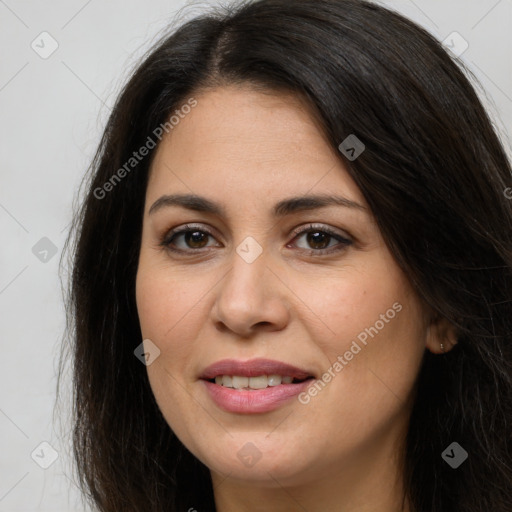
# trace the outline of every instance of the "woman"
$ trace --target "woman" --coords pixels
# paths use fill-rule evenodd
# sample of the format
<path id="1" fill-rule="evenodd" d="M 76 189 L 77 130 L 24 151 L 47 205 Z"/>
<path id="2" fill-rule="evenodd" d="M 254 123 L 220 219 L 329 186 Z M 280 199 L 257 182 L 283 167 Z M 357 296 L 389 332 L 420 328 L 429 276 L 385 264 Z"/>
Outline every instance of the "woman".
<path id="1" fill-rule="evenodd" d="M 196 18 L 156 45 L 136 70 L 117 101 L 93 163 L 86 197 L 77 219 L 70 308 L 73 324 L 75 411 L 74 447 L 81 485 L 99 511 L 206 511 L 257 510 L 461 512 L 512 511 L 512 462 L 510 421 L 512 417 L 512 204 L 506 194 L 512 182 L 510 165 L 485 111 L 460 67 L 424 29 L 382 7 L 356 0 L 260 0 Z"/>

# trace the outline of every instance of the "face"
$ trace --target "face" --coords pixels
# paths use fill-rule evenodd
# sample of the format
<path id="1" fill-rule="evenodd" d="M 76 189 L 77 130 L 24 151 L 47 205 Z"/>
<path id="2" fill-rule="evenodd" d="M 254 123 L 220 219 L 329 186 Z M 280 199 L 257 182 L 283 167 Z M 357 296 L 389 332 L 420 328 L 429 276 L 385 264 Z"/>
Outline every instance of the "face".
<path id="1" fill-rule="evenodd" d="M 380 456 L 390 456 L 405 433 L 414 385 L 425 349 L 428 330 L 422 305 L 388 250 L 361 193 L 345 169 L 342 156 L 329 146 L 304 103 L 292 96 L 258 92 L 244 87 L 224 87 L 196 95 L 197 104 L 161 141 L 152 164 L 147 190 L 136 292 L 141 329 L 149 351 L 159 349 L 159 355 L 147 368 L 151 387 L 167 423 L 190 451 L 212 470 L 212 477 L 231 474 L 235 478 L 268 486 L 301 484 Z M 209 375 L 238 375 L 236 385 L 266 388 L 258 390 L 233 389 L 202 379 L 208 366 L 227 359 L 240 363 L 240 367 L 220 366 Z M 311 378 L 301 383 L 279 383 L 279 378 L 243 380 L 263 374 Z M 289 365 L 306 372 L 301 376 L 289 368 L 258 362 L 250 368 L 241 364 L 259 358 Z M 192 194 L 208 201 L 182 201 L 175 196 Z M 336 202 L 289 199 L 338 197 Z"/>

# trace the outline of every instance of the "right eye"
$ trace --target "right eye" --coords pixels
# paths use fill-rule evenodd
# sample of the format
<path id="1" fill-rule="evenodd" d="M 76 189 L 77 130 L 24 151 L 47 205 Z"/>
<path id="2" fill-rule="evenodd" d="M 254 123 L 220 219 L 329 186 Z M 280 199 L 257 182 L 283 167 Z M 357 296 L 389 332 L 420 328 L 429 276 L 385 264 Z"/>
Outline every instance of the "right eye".
<path id="1" fill-rule="evenodd" d="M 186 226 L 172 230 L 166 234 L 160 244 L 172 251 L 177 252 L 194 252 L 198 249 L 202 249 L 208 247 L 207 242 L 209 237 L 213 237 L 213 234 L 201 227 L 190 225 L 186 225 Z M 178 241 L 182 242 L 180 247 Z"/>

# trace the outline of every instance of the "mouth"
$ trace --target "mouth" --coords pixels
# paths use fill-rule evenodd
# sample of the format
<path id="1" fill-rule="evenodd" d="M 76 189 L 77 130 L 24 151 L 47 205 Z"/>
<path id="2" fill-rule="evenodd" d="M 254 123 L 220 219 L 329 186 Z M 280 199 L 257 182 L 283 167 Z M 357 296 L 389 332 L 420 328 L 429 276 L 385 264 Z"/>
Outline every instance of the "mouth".
<path id="1" fill-rule="evenodd" d="M 269 412 L 287 403 L 306 389 L 315 379 L 314 374 L 310 371 L 293 366 L 286 363 L 264 359 L 255 359 L 247 361 L 231 360 L 220 361 L 206 368 L 199 378 L 204 384 L 209 396 L 217 406 L 224 410 L 232 413 L 249 414 Z"/>
<path id="2" fill-rule="evenodd" d="M 278 377 L 287 381 L 290 378 L 298 380 L 303 380 L 316 375 L 313 372 L 307 369 L 300 368 L 290 364 L 279 361 L 261 358 L 252 359 L 244 361 L 232 359 L 226 359 L 218 361 L 205 368 L 199 378 L 206 380 L 210 380 L 219 377 L 232 377 L 253 378 L 265 376 L 268 378 L 273 376 Z"/>

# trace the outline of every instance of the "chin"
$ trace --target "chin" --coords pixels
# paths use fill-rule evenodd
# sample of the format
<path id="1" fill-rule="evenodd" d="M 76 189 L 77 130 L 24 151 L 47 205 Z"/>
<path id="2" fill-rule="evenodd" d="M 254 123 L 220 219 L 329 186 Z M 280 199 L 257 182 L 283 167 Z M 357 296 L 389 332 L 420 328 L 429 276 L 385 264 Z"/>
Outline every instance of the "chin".
<path id="1" fill-rule="evenodd" d="M 313 463 L 304 457 L 304 450 L 299 457 L 296 447 L 297 442 L 290 439 L 288 443 L 273 432 L 270 437 L 268 432 L 244 432 L 225 436 L 224 443 L 215 442 L 216 452 L 203 452 L 196 455 L 210 470 L 230 479 L 251 482 L 266 487 L 277 487 L 276 479 L 282 485 L 297 485 L 301 483 L 301 474 L 304 478 Z"/>

